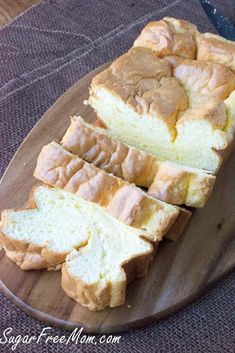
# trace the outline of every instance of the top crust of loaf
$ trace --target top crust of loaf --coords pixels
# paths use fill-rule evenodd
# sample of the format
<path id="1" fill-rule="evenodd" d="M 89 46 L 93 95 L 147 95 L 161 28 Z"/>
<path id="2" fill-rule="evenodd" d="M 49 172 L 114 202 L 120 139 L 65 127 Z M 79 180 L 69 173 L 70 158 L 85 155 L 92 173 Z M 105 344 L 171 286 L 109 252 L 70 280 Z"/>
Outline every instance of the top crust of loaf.
<path id="1" fill-rule="evenodd" d="M 169 55 L 176 55 L 180 57 L 191 59 L 197 59 L 203 61 L 207 61 L 224 64 L 233 70 L 235 70 L 235 43 L 220 36 L 210 33 L 200 33 L 196 26 L 186 21 L 168 17 L 166 17 L 161 20 L 148 23 L 143 29 L 141 33 L 134 43 L 134 47 L 139 46 L 148 48 L 154 51 L 158 57 L 162 58 Z"/>
<path id="2" fill-rule="evenodd" d="M 197 35 L 196 39 L 198 51 L 197 49 L 197 60 L 210 61 L 223 64 L 235 71 L 235 43 L 220 36 L 210 33 L 202 33 Z"/>
<path id="3" fill-rule="evenodd" d="M 125 54 L 112 63 L 110 67 L 93 78 L 92 83 L 92 87 L 99 86 L 104 86 L 120 98 L 138 114 L 147 114 L 152 117 L 161 118 L 164 123 L 169 127 L 169 132 L 175 125 L 178 112 L 187 109 L 187 97 L 178 80 L 172 76 L 172 69 L 170 63 L 163 59 L 158 59 L 152 51 L 145 48 L 138 47 L 131 49 Z"/>
<path id="4" fill-rule="evenodd" d="M 166 17 L 159 21 L 153 21 L 147 24 L 144 28 L 139 36 L 134 43 L 134 47 L 140 46 L 148 48 L 154 51 L 158 57 L 164 57 L 168 55 L 176 55 L 191 59 L 195 59 L 196 51 L 196 46 L 193 34 L 197 32 L 197 28 L 192 24 L 184 20 L 180 20 L 172 18 Z"/>
<path id="5" fill-rule="evenodd" d="M 235 75 L 229 68 L 222 64 L 188 59 L 176 56 L 167 56 L 162 59 L 157 57 L 153 51 L 147 48 L 139 47 L 134 47 L 111 64 L 111 66 L 93 78 L 90 88 L 89 104 L 93 107 L 100 119 L 104 121 L 112 136 L 124 142 L 153 154 L 162 159 L 180 163 L 192 167 L 204 169 L 216 173 L 220 167 L 225 152 L 232 141 L 234 133 L 234 114 L 233 109 L 228 109 L 228 100 L 231 107 L 234 100 L 229 98 L 233 96 L 235 88 Z M 198 149 L 202 149 L 202 154 Z"/>
<path id="6" fill-rule="evenodd" d="M 235 88 L 235 75 L 226 66 L 215 63 L 207 63 L 196 60 L 184 59 L 174 56 L 169 56 L 164 59 L 160 59 L 155 56 L 151 50 L 145 48 L 137 47 L 131 49 L 125 54 L 112 63 L 110 67 L 93 78 L 91 86 L 89 102 L 92 104 L 96 97 L 96 89 L 103 87 L 114 95 L 119 97 L 131 108 L 140 115 L 144 115 L 161 120 L 167 127 L 173 141 L 176 136 L 176 124 L 180 124 L 180 118 L 185 111 L 184 119 L 205 120 L 217 128 L 223 130 L 226 121 L 225 106 L 220 102 L 226 99 Z M 223 111 L 222 115 L 218 118 L 218 114 L 208 114 L 208 109 L 211 111 L 212 104 L 214 110 Z M 191 111 L 187 112 L 187 108 L 196 108 L 200 111 Z M 218 119 L 222 119 L 219 124 Z"/>
<path id="7" fill-rule="evenodd" d="M 184 59 L 176 56 L 168 56 L 163 59 L 159 59 L 149 49 L 138 47 L 131 49 L 126 53 L 112 63 L 110 67 L 99 74 L 92 79 L 91 94 L 93 87 L 99 86 L 103 86 L 113 93 L 118 96 L 135 111 L 140 114 L 148 114 L 149 116 L 161 118 L 170 126 L 176 125 L 177 115 L 193 105 L 193 98 L 195 102 L 194 106 L 199 107 L 200 103 L 206 104 L 209 100 L 214 102 L 225 100 L 235 88 L 235 75 L 226 66 L 216 63 L 205 62 L 197 60 Z"/>
<path id="8" fill-rule="evenodd" d="M 145 48 L 137 47 L 131 49 L 125 54 L 113 62 L 110 67 L 94 77 L 92 81 L 90 102 L 92 102 L 92 95 L 95 95 L 95 91 L 96 87 L 104 87 L 115 95 L 119 97 L 138 114 L 143 114 L 160 119 L 167 125 L 173 136 L 175 135 L 175 127 L 178 122 L 180 116 L 189 108 L 196 108 L 200 109 L 200 114 L 194 111 L 186 116 L 195 119 L 204 119 L 211 122 L 215 115 L 210 116 L 207 112 L 209 103 L 209 107 L 213 106 L 221 105 L 221 101 L 225 100 L 235 89 L 235 75 L 225 66 L 220 64 L 180 58 L 176 56 L 168 56 L 163 59 L 157 58 L 151 50 Z M 222 115 L 223 122 L 222 127 L 218 126 L 222 130 L 224 126 L 225 112 Z M 218 117 L 216 115 L 216 121 L 212 123 L 217 126 Z"/>
<path id="9" fill-rule="evenodd" d="M 171 63 L 173 76 L 177 78 L 187 94 L 189 107 L 194 106 L 201 109 L 204 105 L 208 103 L 208 100 L 213 101 L 221 101 L 226 99 L 235 88 L 235 76 L 229 68 L 221 64 L 196 60 L 185 59 L 175 56 L 169 56 L 164 59 Z"/>

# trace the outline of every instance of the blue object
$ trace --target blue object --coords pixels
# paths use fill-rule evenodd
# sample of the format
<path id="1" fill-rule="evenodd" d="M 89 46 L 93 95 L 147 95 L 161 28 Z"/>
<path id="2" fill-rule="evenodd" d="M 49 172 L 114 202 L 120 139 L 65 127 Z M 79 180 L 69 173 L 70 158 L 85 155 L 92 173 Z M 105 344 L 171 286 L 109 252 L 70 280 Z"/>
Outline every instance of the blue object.
<path id="1" fill-rule="evenodd" d="M 235 26 L 228 20 L 224 14 L 220 11 L 207 0 L 199 0 L 207 16 L 213 24 L 219 34 L 227 39 L 235 41 Z"/>

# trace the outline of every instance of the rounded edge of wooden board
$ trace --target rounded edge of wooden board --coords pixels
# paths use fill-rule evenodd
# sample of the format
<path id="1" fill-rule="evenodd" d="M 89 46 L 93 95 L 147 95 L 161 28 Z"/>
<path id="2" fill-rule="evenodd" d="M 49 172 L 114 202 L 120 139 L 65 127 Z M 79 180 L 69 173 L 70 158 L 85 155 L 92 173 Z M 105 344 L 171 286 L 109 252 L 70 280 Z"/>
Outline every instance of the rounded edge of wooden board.
<path id="1" fill-rule="evenodd" d="M 230 265 L 232 266 L 224 272 L 217 278 L 201 288 L 186 299 L 178 303 L 173 307 L 139 320 L 134 320 L 125 324 L 117 325 L 108 325 L 108 327 L 102 324 L 99 330 L 97 327 L 90 326 L 86 326 L 81 323 L 73 322 L 57 318 L 51 315 L 34 308 L 19 298 L 6 287 L 0 279 L 0 289 L 6 296 L 9 300 L 21 310 L 30 316 L 38 320 L 58 328 L 72 331 L 76 328 L 83 328 L 85 333 L 101 334 L 114 333 L 119 333 L 124 332 L 128 330 L 142 328 L 145 326 L 150 325 L 160 320 L 178 312 L 178 311 L 192 303 L 210 289 L 212 289 L 213 285 L 217 282 L 221 281 L 225 277 L 234 269 L 234 265 Z"/>
<path id="2" fill-rule="evenodd" d="M 197 290 L 188 297 L 183 299 L 173 306 L 152 315 L 139 319 L 135 319 L 126 323 L 116 324 L 112 325 L 104 323 L 100 325 L 84 325 L 78 322 L 74 322 L 58 318 L 37 309 L 31 306 L 18 297 L 12 292 L 7 287 L 1 280 L 0 282 L 0 288 L 7 297 L 18 307 L 29 315 L 50 325 L 65 329 L 71 330 L 77 327 L 84 327 L 84 332 L 93 333 L 108 333 L 121 332 L 130 329 L 138 328 L 152 323 L 177 311 L 186 305 L 187 305 L 204 293 L 206 290 L 232 270 L 235 264 L 231 264 L 231 266 L 221 273 L 218 277 Z M 109 63 L 103 65 L 92 71 L 82 78 L 64 93 L 59 99 L 62 103 L 67 101 L 67 97 L 75 90 L 76 90 L 78 85 L 92 78 L 97 73 L 104 69 Z M 31 134 L 33 135 L 34 131 L 40 123 L 44 116 L 54 110 L 54 106 L 58 103 L 58 99 L 47 111 L 39 121 L 35 125 L 26 138 L 27 139 Z M 1 181 L 2 181 L 11 165 L 11 163 L 23 145 L 25 141 L 23 142 L 16 152 L 3 175 Z"/>

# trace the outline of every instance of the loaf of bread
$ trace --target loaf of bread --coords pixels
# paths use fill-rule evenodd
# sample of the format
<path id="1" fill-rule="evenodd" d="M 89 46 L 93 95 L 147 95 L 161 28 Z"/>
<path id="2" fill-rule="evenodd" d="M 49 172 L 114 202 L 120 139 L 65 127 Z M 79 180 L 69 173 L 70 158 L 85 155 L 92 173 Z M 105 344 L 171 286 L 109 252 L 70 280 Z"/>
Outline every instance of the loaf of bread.
<path id="1" fill-rule="evenodd" d="M 81 158 L 108 172 L 129 182 L 144 187 L 149 188 L 148 193 L 154 197 L 168 203 L 180 205 L 184 204 L 188 206 L 199 207 L 204 206 L 212 190 L 215 180 L 214 176 L 201 170 L 191 168 L 187 168 L 181 165 L 170 162 L 160 160 L 152 154 L 142 151 L 127 145 L 109 136 L 109 130 L 97 127 L 87 123 L 80 117 L 72 117 L 70 125 L 62 140 L 62 144 L 64 148 Z"/>
<path id="2" fill-rule="evenodd" d="M 147 240 L 146 231 L 128 226 L 108 214 L 103 208 L 80 197 L 61 190 L 40 186 L 35 188 L 31 198 L 30 204 L 32 208 L 18 211 L 7 210 L 2 213 L 0 240 L 6 250 L 6 254 L 24 270 L 44 268 L 66 263 L 62 265 L 62 285 L 67 294 L 91 310 L 102 310 L 107 306 L 114 307 L 124 303 L 127 283 L 136 277 L 140 277 L 146 274 L 151 259 L 153 255 L 153 245 Z"/>
<path id="3" fill-rule="evenodd" d="M 89 102 L 96 112 L 97 116 L 104 122 L 109 131 L 109 135 L 123 142 L 152 154 L 161 159 L 181 163 L 187 166 L 217 172 L 226 153 L 233 139 L 235 123 L 234 109 L 235 103 L 235 74 L 226 66 L 218 63 L 206 62 L 173 56 L 159 58 L 153 50 L 143 47 L 135 47 L 112 63 L 110 67 L 94 77 L 91 84 Z"/>
<path id="4" fill-rule="evenodd" d="M 170 55 L 176 55 L 180 57 L 191 59 L 195 59 L 203 61 L 207 61 L 224 64 L 233 70 L 235 70 L 235 43 L 220 36 L 210 33 L 200 33 L 196 26 L 187 21 L 168 17 L 166 17 L 159 21 L 152 21 L 146 25 L 139 36 L 134 43 L 134 46 L 139 46 L 148 48 L 154 51 L 158 57 L 164 57 Z"/>
<path id="5" fill-rule="evenodd" d="M 163 237 L 175 240 L 182 232 L 192 213 L 177 206 L 182 204 L 195 207 L 202 207 L 208 199 L 216 179 L 212 173 L 217 172 L 234 139 L 235 121 L 235 43 L 209 33 L 200 33 L 197 27 L 186 21 L 167 17 L 161 20 L 149 23 L 143 30 L 130 50 L 112 63 L 110 67 L 93 78 L 90 88 L 89 103 L 94 109 L 103 127 L 93 126 L 85 122 L 81 117 L 73 117 L 70 125 L 60 144 L 53 142 L 43 147 L 38 158 L 34 176 L 45 184 L 33 189 L 26 209 L 2 211 L 0 227 L 0 243 L 4 248 L 8 257 L 24 270 L 37 269 L 62 269 L 62 286 L 66 293 L 82 305 L 94 311 L 123 304 L 125 300 L 126 286 L 135 278 L 145 275 L 159 243 Z M 147 193 L 136 186 L 148 188 Z"/>
<path id="6" fill-rule="evenodd" d="M 34 174 L 35 177 L 46 184 L 59 188 L 82 197 L 103 207 L 107 212 L 120 221 L 130 226 L 147 231 L 148 236 L 151 241 L 159 241 L 170 230 L 170 238 L 176 239 L 182 231 L 190 216 L 190 212 L 175 206 L 167 204 L 148 195 L 144 191 L 125 181 L 97 168 L 93 165 L 88 163 L 64 149 L 64 148 L 57 143 L 53 142 L 48 145 L 44 146 L 38 158 L 37 165 Z M 174 233 L 174 226 L 177 231 Z"/>

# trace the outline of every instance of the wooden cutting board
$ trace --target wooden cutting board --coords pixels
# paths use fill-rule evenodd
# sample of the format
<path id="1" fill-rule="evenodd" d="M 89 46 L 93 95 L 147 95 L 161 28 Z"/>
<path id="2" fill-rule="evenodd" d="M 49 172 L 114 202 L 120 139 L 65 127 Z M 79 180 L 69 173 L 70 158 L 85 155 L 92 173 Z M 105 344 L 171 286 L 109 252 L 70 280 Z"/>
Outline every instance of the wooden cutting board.
<path id="1" fill-rule="evenodd" d="M 54 326 L 71 329 L 82 326 L 88 332 L 115 332 L 141 326 L 170 314 L 195 299 L 213 283 L 235 266 L 235 157 L 234 153 L 224 166 L 217 180 L 211 199 L 203 209 L 198 209 L 193 212 L 193 216 L 182 236 L 177 242 L 163 241 L 160 245 L 149 272 L 145 278 L 136 280 L 128 287 L 126 305 L 113 309 L 107 309 L 101 312 L 91 312 L 77 303 L 66 295 L 60 286 L 61 276 L 60 271 L 23 271 L 6 257 L 4 251 L 0 251 L 0 271 L 1 287 L 5 294 L 18 306 L 29 314 Z M 69 116 L 79 114 L 91 121 L 94 117 L 90 109 L 82 103 L 88 97 L 88 88 L 92 77 L 106 67 L 106 64 L 87 75 L 67 91 L 44 115 L 25 140 L 15 155 L 3 177 L 0 186 L 0 210 L 21 207 L 27 200 L 30 191 L 35 182 L 33 175 L 37 157 L 42 146 L 54 140 L 60 140 L 69 125 Z"/>

